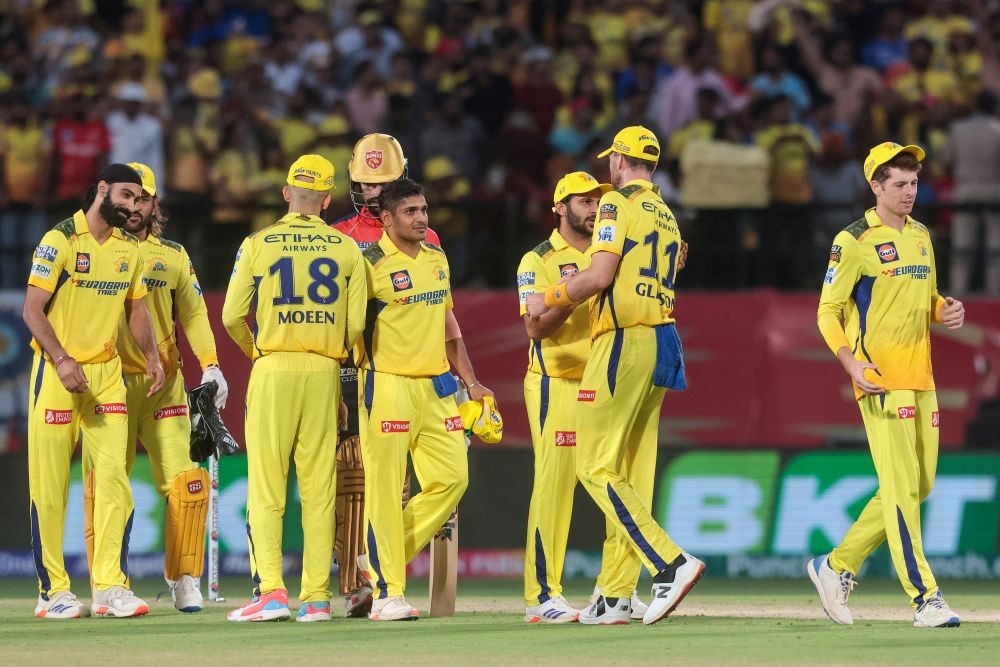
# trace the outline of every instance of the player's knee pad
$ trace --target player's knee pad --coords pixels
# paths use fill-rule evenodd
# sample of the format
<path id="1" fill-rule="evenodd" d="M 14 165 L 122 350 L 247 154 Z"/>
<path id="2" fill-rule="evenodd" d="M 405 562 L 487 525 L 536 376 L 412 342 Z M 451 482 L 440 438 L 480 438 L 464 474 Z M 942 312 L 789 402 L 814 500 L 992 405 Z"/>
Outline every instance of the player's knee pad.
<path id="1" fill-rule="evenodd" d="M 166 578 L 175 581 L 182 575 L 187 574 L 197 578 L 201 576 L 204 564 L 205 531 L 209 497 L 209 479 L 207 471 L 199 467 L 178 474 L 171 480 L 167 497 L 165 548 L 165 566 L 164 573 Z"/>
<path id="2" fill-rule="evenodd" d="M 354 436 L 343 441 L 338 448 L 336 460 L 336 499 L 335 503 L 336 519 L 335 547 L 339 571 L 339 582 L 341 595 L 346 595 L 366 584 L 358 572 L 357 557 L 364 552 L 364 487 L 365 475 L 362 460 L 359 436 Z"/>

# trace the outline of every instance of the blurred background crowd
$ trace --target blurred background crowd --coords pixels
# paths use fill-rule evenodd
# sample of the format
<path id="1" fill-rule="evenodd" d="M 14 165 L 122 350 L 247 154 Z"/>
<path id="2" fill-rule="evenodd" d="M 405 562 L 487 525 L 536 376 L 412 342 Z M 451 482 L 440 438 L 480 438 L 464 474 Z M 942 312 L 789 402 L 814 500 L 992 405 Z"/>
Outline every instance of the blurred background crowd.
<path id="1" fill-rule="evenodd" d="M 3 287 L 22 287 L 31 249 L 47 228 L 74 211 L 104 162 L 142 161 L 154 169 L 170 219 L 166 235 L 187 244 L 207 288 L 223 288 L 239 240 L 282 214 L 281 188 L 288 165 L 302 152 L 323 153 L 338 169 L 330 220 L 353 211 L 346 172 L 353 144 L 360 135 L 378 130 L 398 137 L 409 160 L 409 173 L 427 186 L 431 221 L 451 259 L 455 284 L 510 288 L 519 255 L 549 234 L 552 185 L 565 172 L 582 168 L 605 180 L 608 165 L 594 157 L 624 125 L 642 123 L 656 132 L 665 151 L 655 178 L 692 247 L 684 287 L 819 289 L 831 237 L 873 202 L 859 164 L 871 145 L 889 139 L 927 148 L 916 214 L 937 236 L 939 283 L 956 294 L 979 290 L 1000 295 L 1000 59 L 1000 2 L 993 0 L 383 0 L 47 0 L 0 0 L 0 237 Z"/>

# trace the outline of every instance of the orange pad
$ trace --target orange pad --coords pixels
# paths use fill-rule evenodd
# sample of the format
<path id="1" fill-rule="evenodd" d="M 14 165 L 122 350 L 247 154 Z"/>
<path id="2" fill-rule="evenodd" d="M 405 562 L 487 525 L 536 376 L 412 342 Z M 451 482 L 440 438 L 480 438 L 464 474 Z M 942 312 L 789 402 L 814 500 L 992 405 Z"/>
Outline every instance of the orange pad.
<path id="1" fill-rule="evenodd" d="M 198 578 L 203 573 L 206 523 L 209 500 L 209 477 L 207 471 L 201 468 L 180 472 L 171 482 L 167 497 L 165 549 L 165 565 L 164 574 L 167 579 L 175 581 L 185 574 Z"/>

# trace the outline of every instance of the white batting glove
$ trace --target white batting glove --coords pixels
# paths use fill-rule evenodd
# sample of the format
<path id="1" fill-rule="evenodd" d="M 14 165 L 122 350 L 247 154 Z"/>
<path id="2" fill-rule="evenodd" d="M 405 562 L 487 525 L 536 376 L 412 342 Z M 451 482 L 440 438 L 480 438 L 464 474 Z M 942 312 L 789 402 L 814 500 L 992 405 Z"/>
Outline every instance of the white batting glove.
<path id="1" fill-rule="evenodd" d="M 201 381 L 202 384 L 212 381 L 216 381 L 218 388 L 215 397 L 215 405 L 221 411 L 225 407 L 228 396 L 228 385 L 222 373 L 221 369 L 217 366 L 209 366 L 204 372 Z"/>

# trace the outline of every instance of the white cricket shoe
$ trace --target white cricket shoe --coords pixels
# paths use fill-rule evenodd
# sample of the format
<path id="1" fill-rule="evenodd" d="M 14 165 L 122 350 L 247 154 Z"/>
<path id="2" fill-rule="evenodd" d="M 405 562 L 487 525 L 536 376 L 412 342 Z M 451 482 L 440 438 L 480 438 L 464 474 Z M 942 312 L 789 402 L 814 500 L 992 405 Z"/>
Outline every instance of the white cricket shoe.
<path id="1" fill-rule="evenodd" d="M 682 554 L 669 565 L 667 569 L 656 575 L 651 591 L 652 599 L 643 617 L 643 623 L 647 625 L 654 624 L 668 616 L 674 611 L 684 598 L 702 577 L 705 571 L 705 565 L 702 561 L 683 551 Z M 658 582 L 656 580 L 661 578 L 666 580 Z"/>
<path id="2" fill-rule="evenodd" d="M 149 613 L 149 608 L 146 602 L 136 596 L 131 590 L 121 586 L 113 586 L 103 590 L 95 590 L 91 607 L 92 611 L 96 616 L 121 618 L 141 616 Z"/>
<path id="3" fill-rule="evenodd" d="M 633 590 L 630 601 L 632 611 L 631 616 L 631 620 L 642 620 L 648 606 L 642 602 L 638 595 L 637 590 Z M 603 593 L 602 586 L 595 585 L 594 590 L 589 600 L 589 604 L 594 604 Z"/>
<path id="4" fill-rule="evenodd" d="M 419 619 L 419 612 L 406 602 L 404 596 L 394 596 L 375 600 L 372 602 L 372 609 L 369 615 L 369 619 L 375 621 L 410 621 Z"/>
<path id="5" fill-rule="evenodd" d="M 829 563 L 829 556 L 825 555 L 813 559 L 807 562 L 806 569 L 819 594 L 820 601 L 828 618 L 838 624 L 853 625 L 853 617 L 847 606 L 847 602 L 850 594 L 857 583 L 850 572 L 836 573 Z"/>
<path id="6" fill-rule="evenodd" d="M 543 603 L 526 608 L 524 620 L 529 623 L 545 623 L 558 624 L 576 622 L 581 612 L 570 605 L 563 596 L 553 596 Z"/>
<path id="7" fill-rule="evenodd" d="M 953 611 L 944 600 L 939 589 L 935 595 L 927 599 L 919 608 L 914 616 L 913 626 L 929 628 L 938 627 L 960 627 L 960 619 L 958 614 Z"/>
<path id="8" fill-rule="evenodd" d="M 43 599 L 40 594 L 35 610 L 35 616 L 39 618 L 54 619 L 68 619 L 89 616 L 91 612 L 83 604 L 71 591 L 66 590 L 57 592 L 50 596 L 48 600 Z"/>
<path id="9" fill-rule="evenodd" d="M 352 618 L 363 618 L 370 612 L 373 599 L 373 588 L 369 586 L 364 586 L 352 592 L 344 598 L 345 602 L 345 617 Z"/>
<path id="10" fill-rule="evenodd" d="M 595 602 L 579 613 L 578 621 L 582 624 L 591 625 L 626 625 L 630 623 L 631 610 L 629 598 L 618 598 L 616 603 L 612 606 L 602 594 L 601 594 Z"/>
<path id="11" fill-rule="evenodd" d="M 204 607 L 203 597 L 200 591 L 200 584 L 199 580 L 190 575 L 184 574 L 177 581 L 166 580 L 170 589 L 175 608 L 179 611 L 189 613 L 200 612 Z"/>

